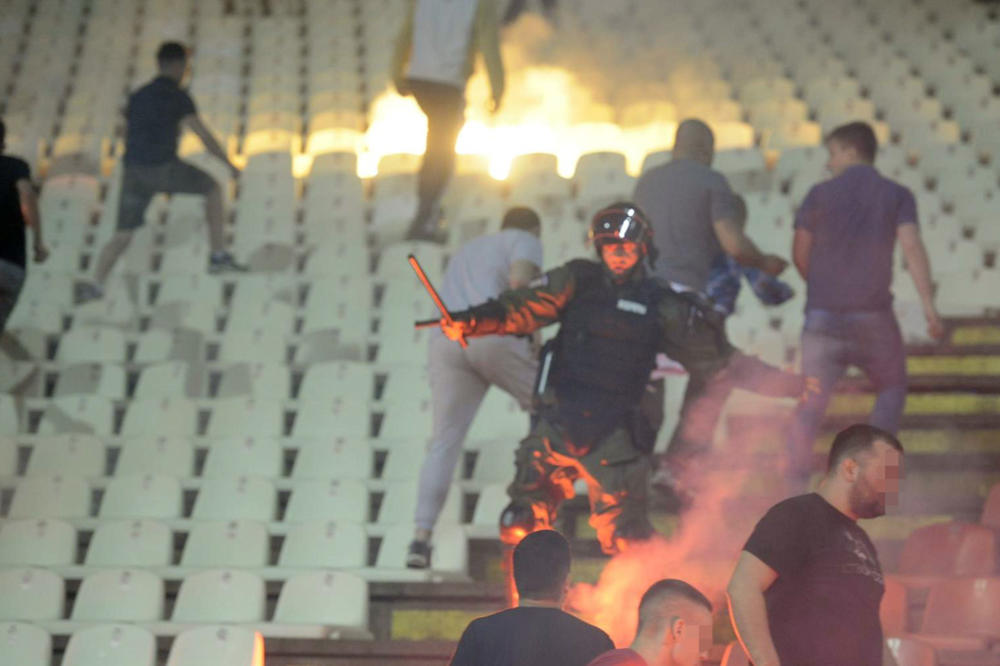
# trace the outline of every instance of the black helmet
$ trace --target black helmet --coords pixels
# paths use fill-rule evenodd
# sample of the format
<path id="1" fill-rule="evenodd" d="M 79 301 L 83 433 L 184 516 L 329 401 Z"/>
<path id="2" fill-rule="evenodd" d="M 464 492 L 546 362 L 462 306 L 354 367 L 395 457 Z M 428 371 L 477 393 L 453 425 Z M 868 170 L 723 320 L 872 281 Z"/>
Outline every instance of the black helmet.
<path id="1" fill-rule="evenodd" d="M 596 213 L 592 220 L 587 238 L 592 242 L 599 258 L 602 245 L 609 243 L 618 243 L 629 241 L 637 243 L 651 264 L 655 261 L 657 252 L 652 242 L 652 228 L 643 211 L 632 202 L 616 202 Z"/>

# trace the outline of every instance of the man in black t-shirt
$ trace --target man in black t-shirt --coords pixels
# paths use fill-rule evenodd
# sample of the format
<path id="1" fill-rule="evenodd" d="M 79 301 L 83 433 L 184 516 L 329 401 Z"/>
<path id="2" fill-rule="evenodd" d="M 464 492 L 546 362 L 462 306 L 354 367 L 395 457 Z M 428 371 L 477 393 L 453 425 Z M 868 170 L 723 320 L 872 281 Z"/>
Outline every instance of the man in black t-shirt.
<path id="1" fill-rule="evenodd" d="M 563 536 L 552 530 L 541 530 L 528 535 L 516 547 L 513 554 L 514 579 L 520 598 L 518 607 L 472 621 L 465 630 L 450 663 L 457 666 L 584 666 L 598 655 L 615 648 L 605 632 L 574 617 L 561 609 L 568 586 L 570 559 L 569 545 Z"/>
<path id="2" fill-rule="evenodd" d="M 6 322 L 15 306 L 26 276 L 26 225 L 33 229 L 33 258 L 36 263 L 44 262 L 48 255 L 48 250 L 43 241 L 36 193 L 31 182 L 29 165 L 21 159 L 2 154 L 5 147 L 6 126 L 0 119 L 0 335 L 5 329 Z"/>
<path id="3" fill-rule="evenodd" d="M 773 506 L 759 522 L 743 549 L 728 587 L 731 615 L 742 645 L 756 666 L 882 666 L 884 649 L 878 610 L 885 586 L 875 547 L 856 520 L 884 515 L 887 504 L 895 504 L 902 470 L 902 445 L 891 433 L 860 423 L 837 433 L 829 455 L 827 472 L 818 492 L 790 498 Z"/>
<path id="4" fill-rule="evenodd" d="M 188 53 L 184 46 L 175 42 L 166 42 L 157 52 L 159 75 L 130 96 L 126 111 L 127 126 L 125 140 L 124 167 L 116 233 L 104 247 L 98 259 L 94 283 L 84 284 L 79 294 L 84 301 L 101 297 L 106 280 L 116 262 L 129 246 L 133 232 L 143 225 L 145 213 L 153 196 L 158 193 L 203 194 L 211 254 L 208 268 L 211 273 L 246 270 L 225 249 L 222 187 L 208 173 L 178 158 L 177 151 L 181 126 L 187 127 L 201 139 L 208 152 L 226 164 L 235 179 L 240 171 L 229 159 L 225 151 L 200 118 L 190 95 L 180 86 L 188 71 Z"/>

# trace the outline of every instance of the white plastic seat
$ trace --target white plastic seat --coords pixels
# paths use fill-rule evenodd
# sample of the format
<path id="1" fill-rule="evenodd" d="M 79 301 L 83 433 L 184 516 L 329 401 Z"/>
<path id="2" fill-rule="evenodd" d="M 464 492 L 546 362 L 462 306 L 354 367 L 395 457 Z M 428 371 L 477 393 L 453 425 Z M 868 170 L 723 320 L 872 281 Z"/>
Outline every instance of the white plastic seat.
<path id="1" fill-rule="evenodd" d="M 203 395 L 207 383 L 203 366 L 182 361 L 168 361 L 147 366 L 141 371 L 138 382 L 133 394 L 133 399 L 172 398 L 194 398 Z"/>
<path id="2" fill-rule="evenodd" d="M 73 395 L 53 398 L 44 412 L 38 426 L 38 435 L 51 435 L 65 433 L 91 434 L 101 436 L 111 436 L 114 423 L 114 405 L 107 397 L 87 395 Z"/>
<path id="3" fill-rule="evenodd" d="M 266 596 L 263 579 L 252 573 L 238 570 L 214 569 L 186 576 L 179 589 L 171 620 L 180 623 L 209 623 L 213 622 L 234 623 L 261 622 L 264 618 Z M 219 663 L 206 661 L 201 663 Z"/>
<path id="4" fill-rule="evenodd" d="M 27 477 L 17 486 L 7 517 L 11 519 L 20 518 L 82 518 L 89 515 L 90 505 L 90 488 L 83 478 L 73 476 L 56 475 L 50 476 Z"/>
<path id="5" fill-rule="evenodd" d="M 293 437 L 317 437 L 340 436 L 363 439 L 368 437 L 371 425 L 368 407 L 369 395 L 359 395 L 353 394 L 337 396 L 305 396 L 300 399 L 292 433 Z"/>
<path id="6" fill-rule="evenodd" d="M 17 622 L 0 622 L 0 654 L 4 655 L 5 662 L 17 666 L 50 666 L 52 659 L 52 642 L 51 637 L 47 631 L 35 625 Z"/>
<path id="7" fill-rule="evenodd" d="M 173 549 L 173 537 L 169 528 L 161 522 L 141 520 L 102 521 L 95 529 L 88 548 L 85 560 L 87 566 L 98 567 L 162 567 L 171 564 Z"/>
<path id="8" fill-rule="evenodd" d="M 425 440 L 431 432 L 432 412 L 430 399 L 420 399 L 415 401 L 399 404 L 392 404 L 384 414 L 379 433 L 379 439 L 412 439 L 415 434 Z"/>
<path id="9" fill-rule="evenodd" d="M 230 398 L 242 396 L 262 399 L 285 400 L 291 395 L 291 379 L 288 367 L 282 363 L 257 363 L 248 362 L 231 365 L 223 370 L 216 394 L 217 398 Z"/>
<path id="10" fill-rule="evenodd" d="M 253 568 L 267 566 L 269 554 L 269 537 L 265 524 L 255 521 L 234 520 L 227 522 L 212 521 L 194 523 L 189 531 L 180 564 L 184 567 L 216 567 Z"/>
<path id="11" fill-rule="evenodd" d="M 140 474 L 161 474 L 178 477 L 192 476 L 194 469 L 194 446 L 188 439 L 174 436 L 140 436 L 123 440 L 115 470 L 115 475 Z"/>
<path id="12" fill-rule="evenodd" d="M 340 569 L 349 569 L 365 567 L 367 559 L 367 536 L 361 522 L 344 520 L 342 521 L 323 521 L 311 522 L 295 525 L 286 533 L 278 561 L 278 566 L 284 568 L 311 569 L 329 568 Z"/>
<path id="13" fill-rule="evenodd" d="M 164 583 L 162 579 L 150 572 L 136 569 L 111 569 L 89 574 L 80 584 L 72 610 L 71 619 L 90 622 L 154 622 L 162 619 L 164 608 Z"/>
<path id="14" fill-rule="evenodd" d="M 409 481 L 386 481 L 384 498 L 379 510 L 378 523 L 384 525 L 395 525 L 401 523 L 413 523 L 413 509 L 416 505 L 418 484 L 416 480 Z M 438 525 L 460 524 L 462 515 L 462 492 L 456 487 L 452 487 L 438 517 Z"/>
<path id="15" fill-rule="evenodd" d="M 344 572 L 321 571 L 297 574 L 287 579 L 281 589 L 274 615 L 274 622 L 278 624 L 299 625 L 323 625 L 324 633 L 332 631 L 335 637 L 337 629 L 346 629 L 366 632 L 368 625 L 368 583 L 361 577 Z"/>
<path id="16" fill-rule="evenodd" d="M 74 308 L 73 313 L 74 328 L 87 326 L 94 327 L 111 327 L 127 329 L 135 324 L 137 315 L 135 306 L 125 288 L 116 284 L 114 288 L 107 289 L 103 298 L 89 302 Z"/>
<path id="17" fill-rule="evenodd" d="M 297 440 L 298 451 L 291 475 L 293 479 L 349 479 L 366 480 L 372 475 L 373 459 L 370 443 L 365 439 L 339 436 L 322 437 Z"/>
<path id="18" fill-rule="evenodd" d="M 199 492 L 192 511 L 192 520 L 252 520 L 268 522 L 274 519 L 276 499 L 276 492 L 272 483 L 264 479 L 248 477 L 231 477 L 205 480 Z"/>
<path id="19" fill-rule="evenodd" d="M 11 520 L 0 525 L 0 566 L 66 566 L 74 563 L 76 554 L 76 530 L 68 523 L 54 519 L 36 519 L 32 520 Z"/>
<path id="20" fill-rule="evenodd" d="M 89 435 L 67 434 L 37 440 L 32 448 L 32 452 L 25 472 L 25 476 L 45 476 L 61 474 L 69 474 L 82 477 L 97 477 L 104 476 L 105 468 L 105 448 L 102 440 Z"/>
<path id="21" fill-rule="evenodd" d="M 247 628 L 233 626 L 204 626 L 184 631 L 177 636 L 171 647 L 166 666 L 262 666 L 264 662 L 264 641 L 262 635 Z"/>
<path id="22" fill-rule="evenodd" d="M 222 303 L 223 283 L 216 277 L 199 272 L 188 275 L 165 275 L 161 280 L 156 298 L 156 304 L 160 305 L 173 302 L 188 302 L 193 299 L 213 305 L 218 306 Z"/>
<path id="23" fill-rule="evenodd" d="M 135 399 L 129 404 L 121 428 L 121 436 L 140 436 L 152 433 L 171 436 L 190 436 L 196 433 L 198 407 L 196 403 L 188 399 L 179 396 L 170 398 L 155 398 Z"/>
<path id="24" fill-rule="evenodd" d="M 58 397 L 77 395 L 95 395 L 113 399 L 124 399 L 126 391 L 126 375 L 125 370 L 121 365 L 108 363 L 85 363 L 68 366 L 61 369 L 58 376 L 53 394 Z"/>
<path id="25" fill-rule="evenodd" d="M 162 329 L 152 329 L 140 335 L 133 358 L 134 363 L 154 363 L 173 360 L 179 360 L 191 362 L 202 362 L 205 356 L 204 336 L 201 332 L 185 329 L 166 330 Z"/>
<path id="26" fill-rule="evenodd" d="M 445 572 L 466 575 L 468 568 L 468 548 L 466 535 L 462 527 L 455 525 L 440 525 L 435 528 L 432 538 L 431 545 L 433 550 L 432 567 L 435 572 Z M 375 569 L 404 569 L 408 545 L 412 539 L 413 528 L 412 523 L 400 523 L 389 528 L 382 540 L 376 561 Z"/>
<path id="27" fill-rule="evenodd" d="M 178 479 L 170 476 L 155 474 L 129 474 L 113 478 L 106 487 L 98 515 L 103 519 L 171 519 L 180 517 L 182 508 L 182 491 Z"/>
<path id="28" fill-rule="evenodd" d="M 122 624 L 112 625 L 93 626 L 78 630 L 71 635 L 63 657 L 62 666 L 156 666 L 156 639 L 152 632 L 142 627 Z"/>
<path id="29" fill-rule="evenodd" d="M 240 301 L 230 311 L 225 330 L 242 329 L 251 329 L 262 322 L 266 322 L 267 326 L 286 335 L 291 332 L 295 314 L 295 308 L 290 304 L 276 300 L 266 300 L 262 302 L 252 302 Z"/>
<path id="30" fill-rule="evenodd" d="M 51 571 L 35 568 L 15 568 L 0 570 L 0 621 L 42 621 L 62 619 L 64 612 L 64 599 L 65 587 L 63 579 Z"/>
<path id="31" fill-rule="evenodd" d="M 13 476 L 17 473 L 18 457 L 18 445 L 16 440 L 12 437 L 0 435 L 0 476 Z M 7 416 L 3 411 L 3 406 L 2 399 L 0 399 L 0 415 Z"/>
<path id="32" fill-rule="evenodd" d="M 510 501 L 506 488 L 506 484 L 497 483 L 484 486 L 480 491 L 473 515 L 472 525 L 483 528 L 492 529 L 498 529 L 500 514 Z"/>
<path id="33" fill-rule="evenodd" d="M 503 439 L 484 443 L 484 445 L 479 448 L 472 475 L 472 480 L 478 483 L 509 482 L 514 476 L 514 458 L 517 445 L 517 441 L 513 439 Z"/>
<path id="34" fill-rule="evenodd" d="M 260 438 L 281 436 L 284 428 L 284 406 L 281 400 L 237 397 L 216 400 L 213 404 L 211 417 L 206 433 L 208 437 L 235 437 L 252 435 Z"/>
<path id="35" fill-rule="evenodd" d="M 284 331 L 263 326 L 245 329 L 233 328 L 228 329 L 223 338 L 221 348 L 219 352 L 219 360 L 225 363 L 249 361 L 285 363 L 287 352 L 287 345 Z"/>
<path id="36" fill-rule="evenodd" d="M 304 523 L 324 520 L 343 521 L 366 521 L 369 513 L 369 495 L 366 485 L 357 480 L 348 479 L 328 481 L 312 480 L 297 481 L 294 486 L 283 519 L 284 523 Z"/>
<path id="37" fill-rule="evenodd" d="M 238 476 L 251 476 L 267 478 L 275 478 L 281 476 L 283 465 L 283 453 L 279 441 L 267 436 L 247 435 L 236 437 L 227 437 L 211 443 L 202 473 L 202 478 L 222 478 Z"/>
<path id="38" fill-rule="evenodd" d="M 118 329 L 105 327 L 81 326 L 72 329 L 63 335 L 60 342 L 56 358 L 63 363 L 92 362 L 103 362 L 112 363 L 125 361 L 126 345 L 124 334 Z"/>
<path id="39" fill-rule="evenodd" d="M 527 434 L 529 425 L 528 416 L 514 398 L 499 389 L 494 387 L 488 391 L 470 427 L 468 435 L 468 439 L 492 439 L 507 437 L 519 440 Z"/>
<path id="40" fill-rule="evenodd" d="M 371 364 L 345 361 L 311 364 L 304 376 L 298 394 L 301 400 L 313 400 L 319 397 L 323 398 L 348 394 L 371 398 L 374 394 L 374 375 Z"/>

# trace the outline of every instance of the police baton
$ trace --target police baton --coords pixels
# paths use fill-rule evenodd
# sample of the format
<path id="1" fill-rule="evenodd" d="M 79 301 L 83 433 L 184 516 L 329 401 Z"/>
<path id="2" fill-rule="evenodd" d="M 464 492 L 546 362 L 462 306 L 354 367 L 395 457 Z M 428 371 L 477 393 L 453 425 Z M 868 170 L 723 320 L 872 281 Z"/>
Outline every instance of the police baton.
<path id="1" fill-rule="evenodd" d="M 417 276 L 431 297 L 434 303 L 441 313 L 446 322 L 450 324 L 454 322 L 443 302 L 416 258 L 413 254 L 409 254 L 407 260 Z M 438 325 L 437 321 L 424 320 L 415 323 L 415 328 L 425 328 L 431 325 Z M 463 348 L 467 348 L 467 342 L 463 336 L 457 340 Z"/>

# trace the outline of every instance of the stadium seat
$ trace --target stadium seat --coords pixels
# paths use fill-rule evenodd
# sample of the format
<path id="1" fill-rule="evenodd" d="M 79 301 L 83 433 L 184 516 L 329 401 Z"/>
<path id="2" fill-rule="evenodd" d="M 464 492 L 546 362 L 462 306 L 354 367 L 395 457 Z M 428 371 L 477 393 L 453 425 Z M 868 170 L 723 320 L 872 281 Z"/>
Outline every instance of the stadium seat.
<path id="1" fill-rule="evenodd" d="M 101 436 L 110 436 L 113 430 L 114 420 L 114 405 L 107 397 L 88 395 L 72 395 L 52 399 L 43 413 L 36 432 L 41 435 L 52 435 L 66 433 L 91 434 Z"/>
<path id="2" fill-rule="evenodd" d="M 346 572 L 321 571 L 297 574 L 287 579 L 282 587 L 274 613 L 274 623 L 282 625 L 297 625 L 303 628 L 309 625 L 319 625 L 317 638 L 338 638 L 345 635 L 367 635 L 368 617 L 368 584 L 364 579 Z M 302 634 L 311 635 L 301 630 Z"/>
<path id="3" fill-rule="evenodd" d="M 36 625 L 24 623 L 2 621 L 0 625 L 0 651 L 8 663 L 20 666 L 50 666 L 52 659 L 52 639 L 48 632 Z"/>
<path id="4" fill-rule="evenodd" d="M 386 481 L 384 497 L 378 514 L 378 524 L 393 525 L 404 522 L 408 523 L 413 520 L 412 513 L 417 501 L 418 484 L 416 480 L 408 481 Z M 454 525 L 461 522 L 462 514 L 462 494 L 458 488 L 452 488 L 449 493 L 438 518 L 438 525 Z"/>
<path id="5" fill-rule="evenodd" d="M 164 612 L 164 584 L 162 579 L 150 572 L 136 569 L 110 569 L 90 574 L 84 578 L 77 592 L 71 614 L 72 620 L 92 622 L 150 622 L 162 620 Z"/>
<path id="6" fill-rule="evenodd" d="M 99 477 L 105 475 L 105 447 L 101 440 L 93 436 L 68 434 L 44 438 L 35 442 L 25 473 L 26 476 L 44 476 L 62 474 L 70 474 L 83 477 Z"/>
<path id="7" fill-rule="evenodd" d="M 432 565 L 434 572 L 463 576 L 467 575 L 468 564 L 467 539 L 462 527 L 455 525 L 439 525 L 435 530 L 432 537 L 433 558 Z M 390 527 L 381 541 L 375 567 L 379 570 L 385 570 L 389 578 L 397 577 L 403 579 L 407 578 L 407 571 L 405 565 L 407 548 L 413 536 L 413 523 L 402 523 Z"/>
<path id="8" fill-rule="evenodd" d="M 175 477 L 158 474 L 128 474 L 113 478 L 106 487 L 98 515 L 103 519 L 170 519 L 180 517 L 182 508 L 182 493 L 180 483 Z"/>
<path id="9" fill-rule="evenodd" d="M 72 476 L 54 475 L 48 476 L 27 477 L 18 486 L 14 493 L 7 517 L 11 519 L 24 518 L 81 518 L 89 515 L 91 495 L 89 486 L 83 478 Z"/>
<path id="10" fill-rule="evenodd" d="M 53 519 L 35 519 L 33 520 L 8 520 L 0 526 L 0 566 L 35 566 L 44 567 L 72 565 L 76 560 L 76 530 L 68 523 Z"/>
<path id="11" fill-rule="evenodd" d="M 168 436 L 140 436 L 123 439 L 115 469 L 115 475 L 144 474 L 162 474 L 181 478 L 193 475 L 195 454 L 193 444 L 187 438 Z"/>
<path id="12" fill-rule="evenodd" d="M 263 580 L 253 573 L 237 570 L 214 569 L 185 576 L 178 593 L 171 620 L 176 623 L 244 623 L 259 622 L 264 619 L 266 594 Z"/>
<path id="13" fill-rule="evenodd" d="M 223 338 L 219 353 L 218 360 L 225 363 L 246 362 L 264 362 L 281 363 L 285 362 L 287 354 L 286 333 L 281 330 L 258 325 L 253 328 L 242 329 L 238 328 L 228 329 Z"/>
<path id="14" fill-rule="evenodd" d="M 118 625 L 99 625 L 77 630 L 70 637 L 63 657 L 62 666 L 156 666 L 156 637 L 146 628 L 125 624 Z"/>
<path id="15" fill-rule="evenodd" d="M 35 568 L 14 568 L 0 570 L 0 621 L 41 621 L 62 619 L 64 612 L 64 595 L 65 587 L 63 579 L 51 571 Z"/>
<path id="16" fill-rule="evenodd" d="M 361 521 L 336 521 L 307 522 L 293 526 L 285 536 L 278 561 L 278 567 L 293 569 L 357 569 L 365 566 L 367 562 L 367 536 Z"/>
<path id="17" fill-rule="evenodd" d="M 293 479 L 349 479 L 366 480 L 372 475 L 373 457 L 370 444 L 366 439 L 335 436 L 324 438 L 308 438 L 296 440 L 298 451 L 291 475 Z"/>
<path id="18" fill-rule="evenodd" d="M 284 400 L 291 396 L 291 379 L 288 367 L 281 363 L 260 363 L 246 362 L 228 366 L 222 372 L 216 395 L 217 398 L 251 397 L 262 400 Z"/>
<path id="19" fill-rule="evenodd" d="M 278 440 L 265 436 L 248 435 L 237 437 L 228 437 L 212 442 L 201 475 L 205 478 L 221 478 L 239 476 L 252 476 L 268 478 L 276 478 L 281 476 L 284 462 L 282 449 Z"/>
<path id="20" fill-rule="evenodd" d="M 162 523 L 142 519 L 122 521 L 104 520 L 95 528 L 89 544 L 85 560 L 88 567 L 163 567 L 171 564 L 173 553 L 173 537 L 169 528 Z"/>
<path id="21" fill-rule="evenodd" d="M 120 434 L 126 437 L 136 437 L 152 433 L 169 436 L 190 436 L 196 433 L 198 407 L 196 403 L 180 396 L 135 399 L 130 402 L 122 424 Z"/>
<path id="22" fill-rule="evenodd" d="M 201 364 L 178 361 L 167 361 L 146 366 L 141 372 L 133 394 L 133 399 L 174 398 L 195 398 L 203 395 L 207 384 L 205 371 Z"/>
<path id="23" fill-rule="evenodd" d="M 12 437 L 0 435 L 0 476 L 14 476 L 18 470 L 18 442 Z M 0 410 L 2 410 L 2 398 L 0 398 Z"/>
<path id="24" fill-rule="evenodd" d="M 489 534 L 495 534 L 497 529 L 500 515 L 503 510 L 510 501 L 506 491 L 506 484 L 497 483 L 484 486 L 480 491 L 473 515 L 472 525 L 479 531 L 484 531 Z"/>
<path id="25" fill-rule="evenodd" d="M 895 660 L 897 666 L 938 666 L 938 660 L 936 651 L 933 646 L 916 639 L 905 637 L 891 637 L 886 639 L 887 649 Z"/>
<path id="26" fill-rule="evenodd" d="M 205 341 L 203 332 L 182 328 L 169 330 L 159 329 L 151 329 L 139 336 L 133 359 L 134 363 L 154 363 L 174 360 L 192 362 L 202 362 L 205 358 Z"/>
<path id="27" fill-rule="evenodd" d="M 242 476 L 237 477 L 206 479 L 202 485 L 192 511 L 192 519 L 204 521 L 251 520 L 268 522 L 274 519 L 276 500 L 276 492 L 272 483 L 264 479 Z"/>
<path id="28" fill-rule="evenodd" d="M 53 394 L 60 397 L 78 395 L 96 395 L 115 400 L 125 399 L 126 387 L 126 375 L 124 367 L 118 364 L 102 363 L 85 363 L 66 366 L 59 371 Z"/>
<path id="29" fill-rule="evenodd" d="M 939 648 L 958 651 L 981 651 L 987 649 L 990 643 L 1000 638 L 1000 578 L 958 578 L 939 581 L 930 588 L 918 638 Z"/>
<path id="30" fill-rule="evenodd" d="M 264 666 L 264 641 L 262 635 L 248 628 L 233 626 L 202 626 L 181 632 L 174 640 L 165 666 L 204 666 L 208 664 L 215 666 Z"/>
<path id="31" fill-rule="evenodd" d="M 295 482 L 283 519 L 288 524 L 313 522 L 321 520 L 367 522 L 369 513 L 369 495 L 366 487 L 362 482 L 355 480 L 335 480 L 331 481 L 305 480 Z"/>
<path id="32" fill-rule="evenodd" d="M 368 437 L 371 425 L 368 409 L 369 395 L 352 394 L 327 396 L 321 393 L 317 395 L 305 396 L 299 400 L 297 412 L 291 435 L 296 438 L 340 436 L 363 439 Z"/>
<path id="33" fill-rule="evenodd" d="M 116 363 L 124 362 L 126 348 L 124 334 L 119 330 L 114 328 L 87 326 L 80 326 L 72 329 L 62 336 L 56 358 L 63 363 L 97 362 Z"/>
<path id="34" fill-rule="evenodd" d="M 303 378 L 298 394 L 299 400 L 314 400 L 320 397 L 324 398 L 349 394 L 369 398 L 374 396 L 375 379 L 371 366 L 365 363 L 340 361 L 338 362 L 320 363 L 309 366 Z"/>
<path id="35" fill-rule="evenodd" d="M 268 533 L 264 524 L 256 521 L 242 520 L 234 520 L 227 522 L 210 521 L 194 523 L 189 532 L 180 563 L 181 567 L 220 568 L 248 568 L 263 567 L 267 565 L 270 551 Z"/>
<path id="36" fill-rule="evenodd" d="M 251 436 L 259 439 L 282 436 L 284 428 L 284 403 L 276 399 L 264 399 L 253 397 L 235 397 L 215 400 L 212 404 L 212 411 L 205 436 L 216 438 L 225 438 Z"/>

